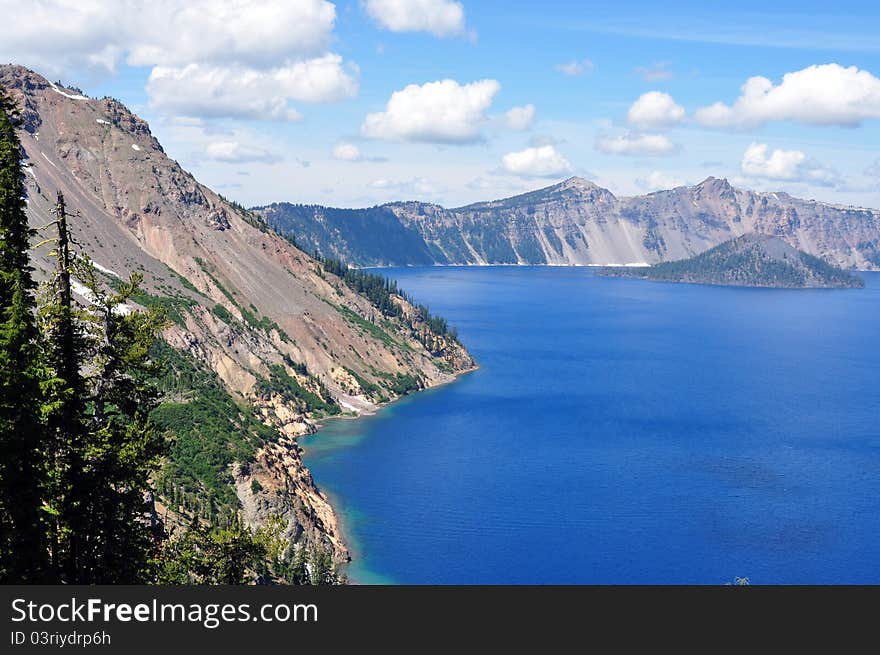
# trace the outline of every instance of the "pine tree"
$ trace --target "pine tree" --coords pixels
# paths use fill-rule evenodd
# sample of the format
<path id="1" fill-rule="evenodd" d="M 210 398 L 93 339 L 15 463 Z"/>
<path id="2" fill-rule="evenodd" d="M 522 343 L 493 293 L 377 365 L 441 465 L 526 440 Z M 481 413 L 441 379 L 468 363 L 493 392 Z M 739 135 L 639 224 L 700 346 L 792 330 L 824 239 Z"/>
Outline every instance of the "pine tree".
<path id="1" fill-rule="evenodd" d="M 148 418 L 157 401 L 157 393 L 150 380 L 157 372 L 147 353 L 166 321 L 156 312 L 132 312 L 126 303 L 137 292 L 141 277 L 136 275 L 113 292 L 103 288 L 90 261 L 73 254 L 64 197 L 59 193 L 55 211 L 57 228 L 56 271 L 40 314 L 44 337 L 46 365 L 51 374 L 44 385 L 50 460 L 47 493 L 52 559 L 58 579 L 70 584 L 133 583 L 149 581 L 161 531 L 152 507 L 153 491 L 150 478 L 162 454 L 164 439 Z M 71 296 L 71 278 L 75 275 L 88 288 L 89 307 L 80 307 Z"/>
<path id="2" fill-rule="evenodd" d="M 0 582 L 39 582 L 45 579 L 48 561 L 41 509 L 44 443 L 40 419 L 39 357 L 35 319 L 34 282 L 32 278 L 28 252 L 31 233 L 25 211 L 25 189 L 22 171 L 22 151 L 15 129 L 15 105 L 0 89 Z"/>
<path id="3" fill-rule="evenodd" d="M 59 191 L 55 208 L 57 236 L 55 251 L 56 271 L 48 285 L 40 310 L 40 325 L 43 336 L 44 360 L 48 375 L 43 384 L 45 421 L 48 438 L 48 471 L 45 503 L 49 517 L 49 539 L 54 575 L 58 580 L 70 583 L 84 582 L 80 572 L 80 547 L 84 526 L 89 510 L 85 503 L 90 491 L 85 488 L 84 472 L 86 443 L 88 438 L 85 413 L 87 405 L 86 382 L 82 374 L 83 363 L 92 356 L 88 337 L 83 328 L 85 318 L 82 311 L 74 302 L 72 295 L 73 256 L 71 250 L 64 197 Z"/>
<path id="4" fill-rule="evenodd" d="M 112 584 L 145 582 L 152 576 L 151 563 L 157 553 L 162 532 L 153 507 L 154 490 L 150 479 L 166 449 L 165 437 L 150 419 L 150 413 L 158 404 L 158 392 L 152 381 L 158 374 L 157 365 L 149 358 L 149 351 L 167 320 L 159 311 L 132 311 L 128 303 L 138 291 L 143 278 L 136 273 L 115 292 L 105 292 L 98 281 L 94 268 L 88 260 L 82 260 L 78 273 L 93 297 L 94 322 L 99 327 L 97 357 L 91 362 L 95 370 L 92 381 L 90 427 L 86 455 L 86 480 L 89 531 L 86 535 L 87 550 L 84 554 L 82 565 L 90 582 Z"/>

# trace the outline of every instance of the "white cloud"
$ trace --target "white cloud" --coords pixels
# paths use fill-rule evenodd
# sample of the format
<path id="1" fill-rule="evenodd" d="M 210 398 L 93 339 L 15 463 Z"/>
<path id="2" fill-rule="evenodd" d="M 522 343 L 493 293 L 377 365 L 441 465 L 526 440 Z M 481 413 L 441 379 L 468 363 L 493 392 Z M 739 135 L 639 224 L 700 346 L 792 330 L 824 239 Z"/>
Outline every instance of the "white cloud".
<path id="1" fill-rule="evenodd" d="M 877 159 L 865 169 L 864 173 L 866 176 L 880 178 L 880 159 Z"/>
<path id="2" fill-rule="evenodd" d="M 138 0 L 119 0 L 113 4 L 96 0 L 43 0 L 37 4 L 0 0 L 0 14 L 4 19 L 4 37 L 0 45 L 0 60 L 12 60 L 54 75 L 89 70 L 114 71 L 122 60 L 131 65 L 153 67 L 147 87 L 152 106 L 189 115 L 264 118 L 291 120 L 300 116 L 288 102 L 328 102 L 350 97 L 357 93 L 357 68 L 327 50 L 332 41 L 336 15 L 335 5 L 325 0 L 302 0 L 281 3 L 271 0 L 155 0 L 147 4 Z"/>
<path id="3" fill-rule="evenodd" d="M 222 63 L 236 62 L 253 66 L 270 67 L 294 55 L 313 55 L 324 51 L 330 43 L 336 16 L 335 4 L 322 0 L 300 0 L 280 3 L 273 0 L 250 0 L 246 2 L 231 0 L 154 0 L 148 4 L 129 0 L 129 49 L 128 62 L 133 65 L 151 65 L 180 66 L 196 61 Z M 105 7 L 105 11 L 112 13 L 120 12 L 120 7 Z"/>
<path id="4" fill-rule="evenodd" d="M 746 149 L 741 162 L 741 169 L 744 174 L 750 177 L 777 180 L 807 182 L 823 186 L 834 186 L 840 182 L 840 177 L 834 170 L 809 159 L 803 151 L 775 149 L 768 154 L 769 149 L 767 144 L 753 143 Z"/>
<path id="5" fill-rule="evenodd" d="M 685 109 L 677 104 L 669 94 L 652 90 L 640 96 L 628 110 L 627 118 L 629 123 L 642 129 L 653 129 L 669 127 L 681 122 L 685 116 Z"/>
<path id="6" fill-rule="evenodd" d="M 684 180 L 676 175 L 660 171 L 653 171 L 645 178 L 638 178 L 634 181 L 638 187 L 649 191 L 664 190 L 676 188 L 685 184 Z"/>
<path id="7" fill-rule="evenodd" d="M 522 177 L 557 177 L 571 172 L 572 168 L 570 163 L 551 145 L 529 148 L 522 151 L 508 153 L 503 156 L 502 163 L 504 171 Z"/>
<path id="8" fill-rule="evenodd" d="M 205 156 L 210 160 L 228 163 L 249 163 L 253 162 L 270 163 L 276 163 L 282 159 L 279 155 L 263 148 L 243 145 L 237 141 L 224 141 L 209 143 L 205 150 Z"/>
<path id="9" fill-rule="evenodd" d="M 465 13 L 461 3 L 449 0 L 366 0 L 366 11 L 380 26 L 393 32 L 427 32 L 439 37 L 452 36 L 462 34 L 465 29 Z"/>
<path id="10" fill-rule="evenodd" d="M 101 70 L 105 72 L 115 70 L 123 53 L 122 40 L 116 35 L 122 26 L 120 18 L 115 12 L 109 12 L 97 1 L 72 2 L 60 0 L 35 3 L 23 3 L 16 0 L 0 0 L 0 14 L 3 18 L 3 37 L 0 41 L 0 61 L 17 63 L 34 67 L 53 75 L 58 75 L 73 69 Z"/>
<path id="11" fill-rule="evenodd" d="M 644 81 L 649 82 L 665 81 L 670 79 L 673 77 L 673 73 L 669 68 L 669 62 L 661 61 L 662 62 L 657 62 L 648 67 L 637 67 L 636 72 L 641 76 Z"/>
<path id="12" fill-rule="evenodd" d="M 758 126 L 771 121 L 794 121 L 819 125 L 856 126 L 869 119 L 880 119 L 880 80 L 869 72 L 853 66 L 845 68 L 835 63 L 810 66 L 801 70 L 785 74 L 780 85 L 774 85 L 771 80 L 760 76 L 749 78 L 741 88 L 742 94 L 731 106 L 720 102 L 697 110 L 694 115 L 698 122 L 708 127 L 743 128 Z"/>
<path id="13" fill-rule="evenodd" d="M 666 135 L 654 134 L 627 133 L 616 137 L 604 136 L 598 138 L 596 142 L 596 149 L 607 154 L 630 156 L 656 156 L 672 154 L 676 149 L 675 145 Z"/>
<path id="14" fill-rule="evenodd" d="M 530 128 L 535 116 L 535 107 L 531 104 L 520 107 L 515 107 L 506 112 L 505 117 L 507 126 L 511 129 L 519 131 L 524 131 Z"/>
<path id="15" fill-rule="evenodd" d="M 233 0 L 155 0 L 147 4 L 136 0 L 118 0 L 112 4 L 95 0 L 43 0 L 37 3 L 22 3 L 15 0 L 0 0 L 0 13 L 4 18 L 4 37 L 0 46 L 0 59 L 34 66 L 53 73 L 85 68 L 114 70 L 127 51 L 127 62 L 136 66 L 183 65 L 194 62 L 234 62 L 267 66 L 295 55 L 309 55 L 321 53 L 330 43 L 336 15 L 335 4 L 322 0 L 302 0 L 280 3 L 269 0 L 252 0 L 246 3 Z"/>
<path id="16" fill-rule="evenodd" d="M 151 105 L 162 110 L 190 116 L 222 116 L 278 120 L 299 120 L 300 113 L 290 106 L 290 101 L 313 102 L 327 102 L 355 96 L 358 90 L 357 71 L 353 67 L 344 65 L 339 55 L 329 54 L 321 57 L 294 63 L 270 70 L 261 70 L 235 65 L 221 67 L 194 63 L 184 67 L 155 67 L 150 74 L 147 87 Z"/>
<path id="17" fill-rule="evenodd" d="M 593 62 L 588 59 L 583 59 L 581 60 L 573 60 L 557 66 L 557 70 L 568 76 L 579 76 L 590 73 L 594 70 L 595 67 Z"/>
<path id="18" fill-rule="evenodd" d="M 361 128 L 361 132 L 365 137 L 390 140 L 443 143 L 467 143 L 481 140 L 480 129 L 486 120 L 485 113 L 501 87 L 496 80 L 487 79 L 463 85 L 454 80 L 448 79 L 419 85 L 413 84 L 393 93 L 387 104 L 385 111 L 368 114 Z"/>
<path id="19" fill-rule="evenodd" d="M 353 144 L 345 142 L 340 142 L 333 149 L 332 154 L 335 159 L 342 161 L 356 162 L 362 159 L 359 149 Z"/>

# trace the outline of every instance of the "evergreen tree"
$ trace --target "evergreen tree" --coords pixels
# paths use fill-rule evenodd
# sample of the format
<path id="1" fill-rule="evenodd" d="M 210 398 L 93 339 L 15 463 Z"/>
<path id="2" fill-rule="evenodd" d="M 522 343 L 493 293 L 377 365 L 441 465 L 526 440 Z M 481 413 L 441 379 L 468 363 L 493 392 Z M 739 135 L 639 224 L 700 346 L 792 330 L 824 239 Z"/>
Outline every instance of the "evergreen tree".
<path id="1" fill-rule="evenodd" d="M 97 353 L 90 365 L 95 369 L 91 379 L 88 424 L 89 430 L 85 453 L 84 505 L 87 509 L 85 543 L 80 572 L 89 583 L 115 584 L 145 582 L 152 576 L 150 565 L 158 550 L 162 529 L 156 518 L 153 504 L 154 492 L 151 477 L 166 449 L 165 437 L 150 419 L 150 412 L 158 405 L 158 392 L 152 381 L 157 375 L 157 367 L 148 353 L 167 321 L 159 311 L 131 311 L 128 303 L 139 290 L 142 277 L 136 273 L 115 292 L 105 292 L 98 282 L 93 266 L 88 260 L 79 260 L 78 277 L 85 282 L 94 301 L 92 312 L 93 324 L 97 326 Z"/>
<path id="2" fill-rule="evenodd" d="M 226 528 L 213 528 L 195 517 L 187 530 L 179 537 L 167 541 L 163 550 L 158 580 L 160 584 L 190 584 L 213 585 L 225 584 L 236 585 L 248 584 L 254 581 L 254 573 L 263 563 L 267 555 L 265 543 L 237 519 Z"/>
<path id="3" fill-rule="evenodd" d="M 47 368 L 52 373 L 44 385 L 46 424 L 50 438 L 50 461 L 47 493 L 52 559 L 57 576 L 62 582 L 78 584 L 145 582 L 151 578 L 150 563 L 155 557 L 160 530 L 152 510 L 153 493 L 150 478 L 163 452 L 164 439 L 148 417 L 157 402 L 157 392 L 150 382 L 157 372 L 147 352 L 166 321 L 156 312 L 134 312 L 125 304 L 137 292 L 141 278 L 136 275 L 113 293 L 103 288 L 90 261 L 72 254 L 64 197 L 59 193 L 56 207 L 57 245 L 57 266 L 41 316 Z M 71 295 L 71 278 L 73 274 L 87 286 L 90 303 L 87 308 L 78 307 Z"/>
<path id="4" fill-rule="evenodd" d="M 28 252 L 31 233 L 25 211 L 25 189 L 22 171 L 22 151 L 15 129 L 16 108 L 11 99 L 0 90 L 0 582 L 39 582 L 45 579 L 48 558 L 41 512 L 44 443 L 40 419 L 39 358 L 35 317 L 34 282 L 32 278 Z"/>
<path id="5" fill-rule="evenodd" d="M 43 383 L 44 399 L 44 415 L 48 439 L 48 470 L 45 506 L 48 515 L 49 539 L 54 575 L 57 580 L 72 583 L 83 580 L 79 572 L 80 548 L 83 532 L 81 528 L 88 518 L 87 495 L 83 474 L 86 445 L 88 437 L 85 414 L 87 405 L 86 382 L 82 374 L 83 363 L 91 359 L 94 353 L 89 351 L 89 341 L 83 328 L 85 315 L 73 300 L 71 282 L 73 264 L 65 203 L 62 193 L 58 193 L 55 210 L 57 235 L 55 251 L 56 269 L 54 276 L 47 286 L 40 310 L 40 325 L 43 336 L 43 354 L 48 376 Z"/>

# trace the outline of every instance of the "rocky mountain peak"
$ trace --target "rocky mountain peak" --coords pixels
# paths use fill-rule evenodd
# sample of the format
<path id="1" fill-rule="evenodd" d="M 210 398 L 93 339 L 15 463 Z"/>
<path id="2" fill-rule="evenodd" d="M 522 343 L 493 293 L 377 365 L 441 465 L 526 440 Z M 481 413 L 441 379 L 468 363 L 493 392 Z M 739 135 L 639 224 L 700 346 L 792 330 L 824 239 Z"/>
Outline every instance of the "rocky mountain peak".
<path id="1" fill-rule="evenodd" d="M 558 185 L 559 188 L 568 189 L 590 189 L 601 188 L 591 181 L 581 177 L 574 176 L 567 179 Z"/>
<path id="2" fill-rule="evenodd" d="M 49 82 L 38 74 L 22 66 L 9 64 L 0 66 L 0 87 L 15 100 L 20 110 L 20 117 L 22 128 L 34 135 L 39 128 L 41 121 L 38 109 L 33 97 L 35 92 L 44 89 L 50 88 Z"/>
<path id="3" fill-rule="evenodd" d="M 733 190 L 734 188 L 726 178 L 717 178 L 713 176 L 709 176 L 693 188 L 702 192 L 721 193 L 725 193 Z"/>
<path id="4" fill-rule="evenodd" d="M 45 78 L 33 71 L 23 66 L 12 64 L 4 64 L 0 66 L 0 81 L 7 90 L 19 89 L 28 91 L 39 88 L 45 88 L 49 86 L 49 82 Z"/>
<path id="5" fill-rule="evenodd" d="M 610 199 L 614 199 L 614 195 L 608 190 L 598 185 L 591 181 L 581 177 L 573 176 L 558 184 L 548 189 L 549 190 L 559 191 L 571 193 L 595 199 L 599 197 L 605 197 Z"/>
<path id="6" fill-rule="evenodd" d="M 35 72 L 21 65 L 0 65 L 0 86 L 13 96 L 20 109 L 23 128 L 31 134 L 36 134 L 47 111 L 52 111 L 64 116 L 67 128 L 77 134 L 98 131 L 113 126 L 137 138 L 144 146 L 163 152 L 161 146 L 153 136 L 147 122 L 132 112 L 121 101 L 108 97 L 98 99 L 87 96 L 79 88 L 63 86 L 60 82 L 52 82 Z M 69 119 L 74 115 L 81 117 L 74 120 Z"/>
<path id="7" fill-rule="evenodd" d="M 718 178 L 710 176 L 690 189 L 692 196 L 697 200 L 722 201 L 735 201 L 736 190 L 726 178 Z"/>

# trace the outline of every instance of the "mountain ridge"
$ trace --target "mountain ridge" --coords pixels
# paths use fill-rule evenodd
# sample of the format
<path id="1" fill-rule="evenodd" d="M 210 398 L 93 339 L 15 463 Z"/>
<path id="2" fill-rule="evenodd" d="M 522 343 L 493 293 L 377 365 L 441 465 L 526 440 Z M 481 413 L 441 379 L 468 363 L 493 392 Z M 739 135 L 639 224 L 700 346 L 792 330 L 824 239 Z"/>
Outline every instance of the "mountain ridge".
<path id="1" fill-rule="evenodd" d="M 210 516 L 220 509 L 240 511 L 248 525 L 261 525 L 272 515 L 284 517 L 285 534 L 292 544 L 328 548 L 338 561 L 349 556 L 332 507 L 302 462 L 296 437 L 315 431 L 317 421 L 330 414 L 370 412 L 384 402 L 414 390 L 448 382 L 475 363 L 453 336 L 434 332 L 430 319 L 395 288 L 378 289 L 386 302 L 382 310 L 354 283 L 268 228 L 264 220 L 218 195 L 168 157 L 146 123 L 114 98 L 89 98 L 77 89 L 57 85 L 25 67 L 0 65 L 0 84 L 20 107 L 19 135 L 26 162 L 27 214 L 34 230 L 52 222 L 56 190 L 65 194 L 72 236 L 81 254 L 88 255 L 110 288 L 135 271 L 143 276 L 142 292 L 135 298 L 139 305 L 165 308 L 172 323 L 163 335 L 176 371 L 198 378 L 211 395 L 212 451 L 207 426 L 191 425 L 194 406 L 205 398 L 173 386 L 187 380 L 172 381 L 172 401 L 160 415 L 179 439 L 174 471 L 159 476 L 165 487 L 161 505 L 172 519 L 183 506 L 184 514 Z M 50 244 L 34 249 L 31 259 L 37 279 L 46 279 L 54 268 Z M 240 440 L 246 426 L 256 441 Z M 210 468 L 214 490 L 202 473 Z M 215 408 L 222 407 L 227 414 L 217 419 Z M 81 286 L 80 301 L 90 302 Z"/>
<path id="2" fill-rule="evenodd" d="M 842 268 L 880 269 L 880 210 L 845 206 L 796 198 L 784 192 L 759 192 L 735 188 L 727 179 L 710 176 L 698 184 L 653 192 L 642 196 L 618 196 L 584 178 L 573 177 L 553 185 L 509 197 L 447 209 L 435 204 L 412 201 L 388 203 L 365 209 L 336 209 L 279 202 L 252 209 L 277 230 L 292 235 L 308 249 L 333 255 L 360 266 L 454 264 L 603 265 L 658 262 L 686 258 L 735 237 L 752 232 L 779 236 L 796 248 L 829 260 Z M 407 241 L 410 249 L 394 248 L 394 240 Z M 357 220 L 361 234 L 355 234 L 350 225 Z M 392 213 L 398 224 L 390 221 Z"/>

